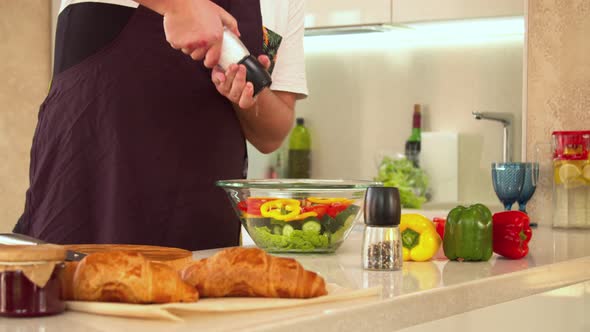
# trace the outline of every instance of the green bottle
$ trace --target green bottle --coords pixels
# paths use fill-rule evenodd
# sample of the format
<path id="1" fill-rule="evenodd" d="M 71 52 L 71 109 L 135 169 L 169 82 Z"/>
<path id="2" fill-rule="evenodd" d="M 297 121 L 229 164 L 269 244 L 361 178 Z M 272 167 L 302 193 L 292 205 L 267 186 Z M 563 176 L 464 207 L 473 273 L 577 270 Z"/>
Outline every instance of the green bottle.
<path id="1" fill-rule="evenodd" d="M 304 125 L 304 118 L 297 118 L 295 126 L 292 131 L 289 142 L 288 165 L 288 178 L 310 178 L 311 154 L 311 139 L 309 131 Z"/>

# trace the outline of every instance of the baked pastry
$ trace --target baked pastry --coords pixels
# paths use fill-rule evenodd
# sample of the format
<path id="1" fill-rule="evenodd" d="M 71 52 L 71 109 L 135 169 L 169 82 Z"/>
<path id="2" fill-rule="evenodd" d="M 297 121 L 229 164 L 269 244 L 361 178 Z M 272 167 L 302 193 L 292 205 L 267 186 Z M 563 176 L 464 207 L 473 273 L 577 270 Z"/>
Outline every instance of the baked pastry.
<path id="1" fill-rule="evenodd" d="M 144 304 L 151 303 L 190 302 L 198 301 L 198 293 L 195 288 L 182 281 L 178 273 L 171 267 L 163 263 L 149 261 L 142 254 L 134 252 L 111 251 L 113 252 L 99 252 L 88 255 L 82 260 L 76 264 L 69 264 L 61 275 L 63 288 L 62 293 L 66 300 L 118 302 Z"/>
<path id="2" fill-rule="evenodd" d="M 271 256 L 259 248 L 245 248 L 237 247 L 223 250 L 208 258 L 200 260 L 185 267 L 181 272 L 181 278 L 197 289 L 201 297 L 223 297 L 227 296 L 244 297 L 307 298 L 321 296 L 327 294 L 326 286 L 324 279 L 313 272 L 305 270 L 295 259 Z"/>
<path id="3" fill-rule="evenodd" d="M 193 261 L 192 256 L 192 252 L 181 248 L 167 247 L 146 245 L 130 244 L 72 244 L 68 245 L 65 245 L 66 249 L 79 252 L 86 254 L 90 254 L 98 252 L 113 251 L 135 252 L 139 252 L 147 259 L 151 261 L 166 263 L 177 271 L 179 271 Z"/>

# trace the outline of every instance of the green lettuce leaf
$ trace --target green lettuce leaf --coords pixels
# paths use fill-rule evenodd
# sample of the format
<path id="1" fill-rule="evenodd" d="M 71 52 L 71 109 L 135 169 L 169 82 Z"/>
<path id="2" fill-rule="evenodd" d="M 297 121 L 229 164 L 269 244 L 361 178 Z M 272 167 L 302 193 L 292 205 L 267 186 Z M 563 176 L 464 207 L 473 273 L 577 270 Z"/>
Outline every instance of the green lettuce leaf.
<path id="1" fill-rule="evenodd" d="M 263 227 L 254 227 L 251 235 L 254 239 L 258 246 L 268 249 L 296 249 L 304 251 L 310 251 L 319 248 L 328 248 L 330 244 L 328 236 L 314 232 L 307 232 L 300 230 L 293 230 L 289 236 L 273 234 L 271 230 L 265 226 Z"/>
<path id="2" fill-rule="evenodd" d="M 397 187 L 400 193 L 402 207 L 407 208 L 420 208 L 423 203 L 427 200 L 425 195 L 428 187 L 428 178 L 426 174 L 422 169 L 415 167 L 411 161 L 406 158 L 395 159 L 385 155 L 380 164 L 378 170 L 378 174 L 375 178 L 376 181 L 382 182 L 384 186 L 393 187 Z"/>

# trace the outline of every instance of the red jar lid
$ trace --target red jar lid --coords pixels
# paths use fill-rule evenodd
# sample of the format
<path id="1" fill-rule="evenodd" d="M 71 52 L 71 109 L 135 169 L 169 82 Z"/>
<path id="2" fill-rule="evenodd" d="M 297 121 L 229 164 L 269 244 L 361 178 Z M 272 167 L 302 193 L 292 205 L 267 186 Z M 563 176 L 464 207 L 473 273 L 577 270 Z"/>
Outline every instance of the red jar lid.
<path id="1" fill-rule="evenodd" d="M 590 130 L 583 130 L 579 131 L 554 131 L 553 130 L 552 135 L 575 135 L 586 134 L 590 134 Z"/>
<path id="2" fill-rule="evenodd" d="M 583 131 L 556 131 L 552 132 L 554 153 L 554 159 L 563 160 L 584 160 L 588 159 L 590 148 L 590 130 Z"/>

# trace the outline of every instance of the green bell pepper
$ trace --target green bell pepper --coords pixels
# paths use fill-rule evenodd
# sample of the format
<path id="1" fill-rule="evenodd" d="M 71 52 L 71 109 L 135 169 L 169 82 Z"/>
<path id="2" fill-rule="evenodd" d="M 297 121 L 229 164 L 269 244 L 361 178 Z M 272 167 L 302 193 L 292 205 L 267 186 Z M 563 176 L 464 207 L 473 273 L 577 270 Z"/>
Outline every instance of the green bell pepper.
<path id="1" fill-rule="evenodd" d="M 443 247 L 445 255 L 451 260 L 470 261 L 485 261 L 489 260 L 493 253 L 493 249 L 492 212 L 484 205 L 480 204 L 476 204 L 468 207 L 458 206 L 450 211 L 447 217 L 443 240 Z"/>

